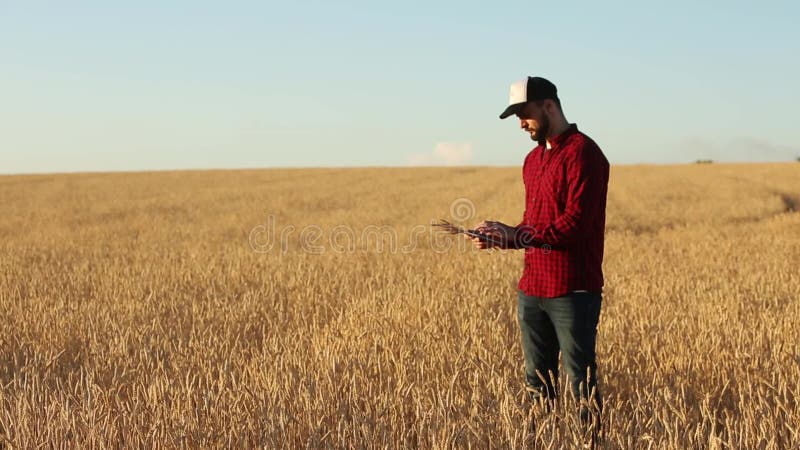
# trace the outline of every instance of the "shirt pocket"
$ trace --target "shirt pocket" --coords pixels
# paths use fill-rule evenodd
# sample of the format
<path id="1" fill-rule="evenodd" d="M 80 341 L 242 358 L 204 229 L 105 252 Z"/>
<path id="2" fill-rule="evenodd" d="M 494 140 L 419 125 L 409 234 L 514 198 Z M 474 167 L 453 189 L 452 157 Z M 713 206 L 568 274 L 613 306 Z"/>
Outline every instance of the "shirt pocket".
<path id="1" fill-rule="evenodd" d="M 539 195 L 542 197 L 541 200 L 546 201 L 557 208 L 559 211 L 563 211 L 565 206 L 567 193 L 566 176 L 562 167 L 559 163 L 557 166 L 552 168 L 543 174 L 540 184 Z"/>

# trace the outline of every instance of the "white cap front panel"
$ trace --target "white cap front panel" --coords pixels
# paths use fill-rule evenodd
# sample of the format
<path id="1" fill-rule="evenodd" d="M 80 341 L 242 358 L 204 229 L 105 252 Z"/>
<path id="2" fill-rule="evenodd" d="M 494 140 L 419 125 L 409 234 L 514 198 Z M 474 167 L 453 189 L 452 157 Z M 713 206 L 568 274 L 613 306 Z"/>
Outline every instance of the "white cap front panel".
<path id="1" fill-rule="evenodd" d="M 516 82 L 512 84 L 510 88 L 509 101 L 509 105 L 526 102 L 527 100 L 527 78 Z"/>

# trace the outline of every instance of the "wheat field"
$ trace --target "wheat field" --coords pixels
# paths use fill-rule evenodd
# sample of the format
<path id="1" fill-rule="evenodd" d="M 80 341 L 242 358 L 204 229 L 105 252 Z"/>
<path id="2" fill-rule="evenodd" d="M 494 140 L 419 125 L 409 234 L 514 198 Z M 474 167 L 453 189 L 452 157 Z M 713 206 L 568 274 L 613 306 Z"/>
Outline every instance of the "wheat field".
<path id="1" fill-rule="evenodd" d="M 516 283 L 522 271 L 522 251 L 474 251 L 464 239 L 431 234 L 428 224 L 441 217 L 470 227 L 484 218 L 518 224 L 524 203 L 520 168 L 438 168 L 280 169 L 0 176 L 0 244 L 0 447 L 5 448 L 578 448 L 586 442 L 567 398 L 548 414 L 529 405 L 523 391 L 523 360 L 516 312 Z M 607 215 L 604 297 L 598 333 L 598 369 L 605 406 L 601 449 L 800 449 L 800 163 L 612 166 Z"/>

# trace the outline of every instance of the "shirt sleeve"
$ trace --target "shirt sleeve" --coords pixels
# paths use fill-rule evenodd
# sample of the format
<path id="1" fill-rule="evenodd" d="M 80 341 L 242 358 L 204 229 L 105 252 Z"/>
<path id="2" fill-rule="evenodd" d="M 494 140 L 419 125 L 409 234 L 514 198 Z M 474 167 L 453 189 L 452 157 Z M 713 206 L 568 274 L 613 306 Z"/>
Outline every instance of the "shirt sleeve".
<path id="1" fill-rule="evenodd" d="M 546 244 L 553 248 L 568 248 L 586 234 L 602 211 L 603 200 L 606 194 L 609 174 L 609 164 L 598 148 L 590 144 L 580 145 L 567 160 L 567 196 L 564 212 L 551 223 L 529 226 L 521 225 L 514 240 L 514 248 L 538 247 Z"/>

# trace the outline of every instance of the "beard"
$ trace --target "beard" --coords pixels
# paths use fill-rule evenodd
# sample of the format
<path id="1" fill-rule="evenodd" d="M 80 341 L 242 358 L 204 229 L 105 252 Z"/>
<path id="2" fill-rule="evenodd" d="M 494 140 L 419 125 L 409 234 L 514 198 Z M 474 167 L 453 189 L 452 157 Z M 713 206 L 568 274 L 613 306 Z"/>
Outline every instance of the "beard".
<path id="1" fill-rule="evenodd" d="M 546 137 L 548 134 L 550 125 L 549 118 L 543 114 L 542 118 L 539 122 L 539 126 L 535 130 L 535 137 L 533 132 L 530 137 L 540 145 L 546 145 Z"/>

